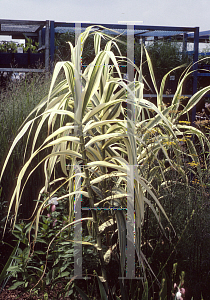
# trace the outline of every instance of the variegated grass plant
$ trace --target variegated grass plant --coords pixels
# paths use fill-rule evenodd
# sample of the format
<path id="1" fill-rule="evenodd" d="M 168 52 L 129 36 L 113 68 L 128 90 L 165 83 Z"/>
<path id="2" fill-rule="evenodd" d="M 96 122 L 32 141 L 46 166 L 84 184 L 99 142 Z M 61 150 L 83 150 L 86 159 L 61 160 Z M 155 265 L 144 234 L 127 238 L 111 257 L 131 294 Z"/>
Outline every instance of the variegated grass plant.
<path id="1" fill-rule="evenodd" d="M 209 87 L 198 92 L 190 98 L 187 105 L 182 111 L 178 112 L 181 101 L 183 82 L 191 72 L 189 68 L 183 74 L 171 103 L 167 107 L 163 101 L 163 94 L 166 80 L 170 73 L 164 75 L 159 92 L 157 88 L 151 62 L 146 50 L 146 55 L 151 77 L 157 94 L 157 105 L 143 98 L 144 83 L 140 68 L 127 58 L 114 55 L 112 48 L 117 46 L 115 39 L 109 38 L 100 32 L 94 32 L 95 59 L 85 68 L 81 68 L 81 57 L 86 40 L 91 33 L 92 27 L 88 27 L 80 36 L 74 48 L 70 42 L 71 61 L 60 62 L 56 64 L 48 95 L 37 106 L 27 118 L 15 139 L 5 160 L 1 173 L 2 177 L 10 156 L 16 145 L 25 135 L 32 139 L 31 148 L 26 144 L 25 152 L 27 158 L 18 176 L 15 188 L 8 207 L 7 221 L 14 206 L 14 213 L 13 226 L 16 222 L 23 192 L 29 178 L 38 166 L 42 164 L 45 177 L 45 184 L 40 190 L 31 228 L 35 230 L 35 242 L 39 226 L 39 217 L 49 205 L 49 201 L 60 187 L 65 187 L 66 193 L 57 199 L 58 202 L 68 197 L 69 209 L 69 223 L 62 230 L 66 229 L 75 224 L 74 217 L 74 198 L 78 193 L 88 200 L 91 211 L 91 217 L 80 219 L 85 222 L 92 222 L 97 243 L 97 248 L 101 263 L 102 275 L 106 282 L 105 260 L 109 254 L 109 248 L 106 253 L 102 250 L 102 238 L 103 230 L 114 222 L 113 213 L 108 213 L 105 220 L 101 221 L 100 211 L 93 208 L 117 207 L 122 208 L 129 207 L 131 199 L 128 195 L 134 187 L 135 209 L 136 253 L 142 265 L 144 261 L 141 251 L 141 229 L 144 219 L 144 205 L 149 205 L 162 229 L 160 218 L 160 213 L 170 222 L 158 198 L 158 194 L 153 187 L 153 183 L 158 176 L 161 184 L 167 185 L 166 174 L 171 168 L 188 180 L 181 156 L 185 152 L 179 144 L 182 139 L 188 149 L 185 154 L 196 164 L 195 172 L 200 171 L 199 158 L 192 140 L 185 137 L 193 134 L 197 136 L 203 149 L 205 143 L 209 145 L 205 135 L 191 125 L 178 123 L 180 116 L 187 113 L 202 97 Z M 114 214 L 117 222 L 120 253 L 121 275 L 125 276 L 126 222 L 125 210 L 119 210 Z M 134 82 L 124 81 L 118 64 L 122 61 L 133 65 L 136 70 Z M 46 150 L 51 151 L 25 176 L 32 162 L 41 152 Z M 40 145 L 36 142 L 43 131 L 43 127 L 46 122 L 48 128 L 44 142 Z M 77 189 L 75 166 L 79 166 L 80 170 L 79 175 L 82 179 L 81 190 Z M 108 38 L 105 49 L 100 48 L 101 38 Z M 64 73 L 64 79 L 57 83 L 57 79 L 62 69 Z M 160 149 L 164 155 L 164 159 L 159 158 Z M 30 135 L 35 125 L 35 133 L 32 138 Z M 47 199 L 42 197 L 42 193 L 48 193 Z M 173 158 L 169 154 L 170 149 L 173 153 Z M 165 166 L 166 159 L 169 165 Z M 148 174 L 148 165 L 151 166 Z M 58 237 L 59 231 L 54 238 Z"/>

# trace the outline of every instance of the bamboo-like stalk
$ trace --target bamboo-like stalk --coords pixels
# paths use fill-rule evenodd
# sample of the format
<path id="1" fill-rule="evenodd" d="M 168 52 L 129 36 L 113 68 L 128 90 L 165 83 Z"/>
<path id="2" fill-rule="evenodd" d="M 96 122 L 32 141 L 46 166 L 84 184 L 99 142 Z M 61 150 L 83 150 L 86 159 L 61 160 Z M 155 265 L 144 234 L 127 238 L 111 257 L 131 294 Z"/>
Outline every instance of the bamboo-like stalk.
<path id="1" fill-rule="evenodd" d="M 84 139 L 83 135 L 80 135 L 80 143 L 83 161 L 85 176 L 85 185 L 87 188 L 88 193 L 89 197 L 89 201 L 91 210 L 91 212 L 93 219 L 93 223 L 94 229 L 96 234 L 97 244 L 99 248 L 98 251 L 101 265 L 102 275 L 104 279 L 106 282 L 106 288 L 108 289 L 106 272 L 105 268 L 105 264 L 104 259 L 102 247 L 101 236 L 99 232 L 98 221 L 97 217 L 97 213 L 95 209 L 94 208 L 94 204 L 93 195 L 90 183 L 89 171 L 87 167 L 87 155 L 86 155 Z"/>
<path id="2" fill-rule="evenodd" d="M 105 158 L 105 149 L 103 147 L 105 143 L 105 140 L 102 140 L 102 159 L 104 162 Z M 105 191 L 106 184 L 106 180 L 107 179 L 103 180 L 102 187 L 102 191 L 106 192 Z M 104 136 L 105 132 L 105 127 L 103 124 L 102 129 L 102 133 Z M 102 167 L 103 174 L 106 174 L 106 167 Z M 105 194 L 104 195 L 105 197 Z"/>

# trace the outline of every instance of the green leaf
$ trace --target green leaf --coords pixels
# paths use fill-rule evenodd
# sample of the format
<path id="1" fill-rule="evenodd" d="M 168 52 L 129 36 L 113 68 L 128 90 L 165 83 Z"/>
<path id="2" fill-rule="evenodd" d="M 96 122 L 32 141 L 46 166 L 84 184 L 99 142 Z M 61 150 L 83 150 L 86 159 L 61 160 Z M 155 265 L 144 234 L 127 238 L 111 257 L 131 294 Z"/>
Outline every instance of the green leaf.
<path id="1" fill-rule="evenodd" d="M 78 286 L 74 285 L 76 289 L 79 293 L 83 300 L 90 300 L 90 299 Z"/>
<path id="2" fill-rule="evenodd" d="M 124 277 L 125 265 L 125 260 L 126 242 L 126 225 L 125 216 L 123 212 L 124 211 L 117 210 L 116 213 L 116 218 L 118 230 L 119 245 L 120 251 L 120 264 L 122 277 Z"/>
<path id="3" fill-rule="evenodd" d="M 20 286 L 24 285 L 25 283 L 25 281 L 16 281 L 12 286 L 8 288 L 8 290 L 12 290 L 16 289 Z"/>
<path id="4" fill-rule="evenodd" d="M 23 229 L 20 225 L 16 224 L 15 227 L 16 228 L 21 232 L 23 231 Z"/>
<path id="5" fill-rule="evenodd" d="M 15 272 L 19 272 L 21 270 L 21 266 L 17 265 L 13 265 L 15 266 L 9 266 L 7 270 L 7 272 L 13 272 L 11 273 Z"/>
<path id="6" fill-rule="evenodd" d="M 14 248 L 12 252 L 5 265 L 4 266 L 3 270 L 1 271 L 0 278 L 0 287 L 3 281 L 6 277 L 6 273 L 8 272 L 8 268 L 9 268 L 12 262 L 14 256 L 18 247 L 19 247 L 19 243 L 17 243 L 17 244 Z"/>
<path id="7" fill-rule="evenodd" d="M 162 274 L 161 289 L 159 293 L 159 299 L 162 300 L 167 300 L 167 278 L 165 273 L 163 270 Z"/>
<path id="8" fill-rule="evenodd" d="M 38 236 L 36 241 L 40 243 L 47 244 L 49 243 L 45 240 L 39 237 Z"/>
<path id="9" fill-rule="evenodd" d="M 63 272 L 60 274 L 59 275 L 57 278 L 57 279 L 60 278 L 66 277 L 70 275 L 70 272 L 66 271 L 64 272 Z"/>
<path id="10" fill-rule="evenodd" d="M 106 292 L 104 287 L 100 279 L 97 274 L 96 275 L 98 282 L 99 288 L 100 290 L 101 300 L 108 300 Z"/>
<path id="11" fill-rule="evenodd" d="M 45 255 L 46 253 L 45 252 L 40 250 L 36 250 L 34 254 L 36 255 L 40 254 L 38 255 Z"/>
<path id="12" fill-rule="evenodd" d="M 144 288 L 142 298 L 142 300 L 149 300 L 148 295 L 148 283 L 146 280 L 144 283 Z"/>

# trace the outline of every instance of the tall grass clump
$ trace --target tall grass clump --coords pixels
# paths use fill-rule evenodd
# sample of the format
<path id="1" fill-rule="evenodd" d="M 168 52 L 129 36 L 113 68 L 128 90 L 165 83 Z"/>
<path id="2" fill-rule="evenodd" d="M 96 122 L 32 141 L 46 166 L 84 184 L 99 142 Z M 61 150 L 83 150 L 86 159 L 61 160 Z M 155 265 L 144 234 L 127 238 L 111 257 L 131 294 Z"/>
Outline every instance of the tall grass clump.
<path id="1" fill-rule="evenodd" d="M 149 265 L 149 257 L 145 257 L 142 247 L 145 212 L 150 211 L 150 218 L 164 237 L 170 241 L 167 226 L 173 233 L 173 227 L 164 208 L 162 198 L 162 189 L 169 191 L 169 185 L 174 182 L 173 176 L 169 182 L 169 175 L 175 173 L 183 185 L 187 185 L 191 174 L 201 177 L 201 166 L 197 149 L 189 136 L 195 136 L 203 152 L 209 148 L 209 142 L 205 135 L 188 122 L 179 124 L 179 118 L 183 115 L 187 116 L 192 107 L 197 104 L 210 87 L 206 87 L 191 97 L 185 107 L 180 111 L 184 80 L 192 73 L 189 68 L 182 74 L 175 93 L 170 103 L 165 104 L 163 100 L 165 84 L 170 72 L 164 76 L 159 87 L 156 83 L 153 67 L 148 52 L 144 49 L 151 80 L 157 95 L 156 105 L 143 98 L 144 80 L 141 69 L 126 57 L 122 56 L 115 40 L 99 32 L 93 34 L 95 57 L 84 69 L 81 65 L 81 57 L 93 27 L 88 27 L 80 36 L 75 46 L 69 43 L 71 57 L 70 61 L 63 61 L 56 64 L 48 92 L 29 115 L 19 130 L 4 161 L 1 173 L 2 179 L 15 147 L 21 142 L 25 146 L 22 165 L 18 172 L 14 188 L 9 201 L 5 225 L 5 229 L 12 214 L 12 227 L 17 238 L 17 229 L 27 244 L 25 252 L 26 261 L 31 264 L 33 255 L 38 255 L 36 243 L 43 243 L 41 255 L 46 254 L 46 261 L 42 258 L 36 274 L 28 272 L 26 263 L 23 271 L 28 275 L 16 284 L 28 286 L 27 277 L 33 278 L 33 283 L 40 285 L 53 283 L 60 278 L 72 278 L 73 274 L 72 252 L 74 245 L 72 228 L 82 221 L 82 231 L 77 243 L 81 243 L 83 248 L 89 247 L 89 253 L 95 257 L 97 264 L 94 269 L 87 264 L 82 267 L 83 276 L 88 275 L 98 280 L 98 289 L 93 280 L 89 286 L 88 293 L 96 295 L 100 294 L 103 299 L 115 299 L 122 294 L 125 299 L 134 299 L 140 295 L 148 299 L 148 280 L 159 282 L 164 270 L 160 268 L 157 279 Z M 126 209 L 135 207 L 135 261 L 136 271 L 135 276 L 144 278 L 144 282 L 139 281 L 132 290 L 128 282 L 117 278 L 126 276 L 126 247 L 129 238 L 133 244 L 134 216 L 126 214 Z M 32 205 L 25 192 L 33 175 L 38 171 L 44 182 L 37 190 L 36 206 Z M 32 212 L 31 221 L 25 228 L 18 226 L 18 221 L 21 205 L 27 205 Z M 136 69 L 134 81 L 124 80 L 118 64 L 123 62 L 130 64 Z M 79 292 L 85 299 L 89 299 L 79 287 L 73 286 L 72 279 L 66 283 L 68 292 L 75 295 Z M 87 209 L 76 221 L 74 208 L 79 203 Z M 18 281 L 17 267 L 8 269 L 14 274 Z M 102 38 L 106 40 L 105 47 L 100 46 Z M 115 264 L 116 268 L 110 273 L 111 265 Z M 186 166 L 183 159 L 189 160 L 190 164 Z M 118 55 L 114 54 L 113 47 L 119 51 Z M 64 252 L 64 247 L 69 247 L 68 253 Z M 24 238 L 27 232 L 28 242 Z"/>
<path id="2" fill-rule="evenodd" d="M 0 89 L 0 168 L 2 168 L 6 154 L 14 139 L 17 134 L 19 129 L 28 115 L 46 94 L 50 84 L 50 78 L 44 74 L 26 74 L 25 78 L 14 81 L 8 79 Z M 23 164 L 24 150 L 23 143 L 19 142 L 9 161 L 5 171 L 5 175 L 0 185 L 0 238 L 2 239 L 5 218 L 7 211 L 7 204 L 11 194 L 11 190 L 13 189 L 17 174 Z M 9 249 L 14 245 L 11 234 L 7 229 L 7 233 L 5 237 L 4 242 L 0 244 L 0 267 L 2 270 L 10 254 L 8 250 L 8 243 L 10 244 Z M 26 193 L 25 196 L 27 198 L 31 197 L 31 203 L 34 197 L 36 199 L 37 189 L 41 182 L 39 177 L 35 176 L 31 181 Z M 27 217 L 27 211 L 28 207 L 27 206 L 23 212 L 24 217 Z M 26 138 L 25 140 L 21 142 L 26 142 Z"/>
<path id="3" fill-rule="evenodd" d="M 19 129 L 29 114 L 46 94 L 50 84 L 50 78 L 47 79 L 46 75 L 44 74 L 26 74 L 25 78 L 16 81 L 8 80 L 5 85 L 1 87 L 0 92 L 0 142 L 1 146 L 0 151 L 0 165 L 2 168 L 6 154 L 14 139 Z M 5 174 L 5 176 L 1 183 L 1 204 L 8 200 L 10 196 L 12 187 L 18 172 L 22 166 L 24 154 L 24 148 L 23 144 L 27 141 L 25 140 L 19 143 L 18 144 L 9 161 Z M 3 216 L 3 211 L 1 211 L 1 221 Z"/>
<path id="4" fill-rule="evenodd" d="M 9 146 L 17 133 L 19 127 L 20 127 L 27 116 L 46 94 L 49 88 L 50 80 L 46 78 L 45 74 L 26 74 L 26 78 L 14 81 L 8 80 L 5 86 L 0 89 L 0 137 L 1 143 L 0 156 L 2 160 L 6 150 L 8 151 Z"/>

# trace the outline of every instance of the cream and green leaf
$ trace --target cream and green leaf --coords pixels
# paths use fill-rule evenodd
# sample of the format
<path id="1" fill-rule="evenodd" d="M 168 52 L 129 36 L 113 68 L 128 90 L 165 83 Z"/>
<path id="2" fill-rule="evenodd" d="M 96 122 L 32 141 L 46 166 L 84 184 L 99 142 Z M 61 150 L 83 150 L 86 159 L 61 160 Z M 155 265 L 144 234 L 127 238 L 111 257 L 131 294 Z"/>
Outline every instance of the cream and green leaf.
<path id="1" fill-rule="evenodd" d="M 181 157 L 184 151 L 180 145 L 180 140 L 190 134 L 197 136 L 199 143 L 204 149 L 204 144 L 209 144 L 204 134 L 194 127 L 189 125 L 182 125 L 178 122 L 180 117 L 187 114 L 190 110 L 210 88 L 206 87 L 192 96 L 184 110 L 178 112 L 181 102 L 182 89 L 184 81 L 190 74 L 189 70 L 185 73 L 179 83 L 174 97 L 168 107 L 163 101 L 163 96 L 166 80 L 170 73 L 163 78 L 159 92 L 157 87 L 151 61 L 146 50 L 147 62 L 152 80 L 157 96 L 157 105 L 143 98 L 144 80 L 141 69 L 136 66 L 135 82 L 124 82 L 119 65 L 119 61 L 127 64 L 127 59 L 114 54 L 113 49 L 116 45 L 116 39 L 107 36 L 100 32 L 94 32 L 95 56 L 91 64 L 84 69 L 81 66 L 81 58 L 83 49 L 91 32 L 91 25 L 81 34 L 75 47 L 70 42 L 71 61 L 57 63 L 53 74 L 49 93 L 26 119 L 13 143 L 7 156 L 1 172 L 2 177 L 11 154 L 16 145 L 24 135 L 28 134 L 28 139 L 33 142 L 26 144 L 26 159 L 18 175 L 15 187 L 8 208 L 8 212 L 5 227 L 14 206 L 14 226 L 16 221 L 21 201 L 27 201 L 27 199 L 21 199 L 26 183 L 38 165 L 42 164 L 45 180 L 41 189 L 37 191 L 39 203 L 34 212 L 33 221 L 35 232 L 35 239 L 39 228 L 39 218 L 48 205 L 48 201 L 61 186 L 65 186 L 66 192 L 58 201 L 68 198 L 69 210 L 69 224 L 73 224 L 74 208 L 75 184 L 75 176 L 74 165 L 80 165 L 82 182 L 80 193 L 89 200 L 89 207 L 110 207 L 114 205 L 119 208 L 128 206 L 129 197 L 127 197 L 129 178 L 127 172 L 129 165 L 134 165 L 134 184 L 136 247 L 138 257 L 144 257 L 141 253 L 141 230 L 144 219 L 144 209 L 147 204 L 154 214 L 161 230 L 165 231 L 160 221 L 160 214 L 170 223 L 159 198 L 158 191 L 154 190 L 153 183 L 157 180 L 167 185 L 165 174 L 173 169 L 187 182 L 188 178 Z M 91 210 L 93 223 L 102 270 L 102 275 L 106 280 L 106 273 L 104 267 L 105 262 L 109 261 L 109 253 L 108 248 L 103 254 L 101 233 L 112 223 L 113 213 L 104 223 L 99 219 L 100 211 Z M 115 213 L 121 256 L 121 272 L 125 273 L 126 221 L 126 210 L 119 210 Z M 193 142 L 189 140 L 185 144 L 188 151 L 184 154 L 196 163 L 198 175 L 200 170 L 199 159 Z M 45 157 L 34 168 L 30 168 L 32 161 L 41 153 L 45 153 Z M 127 104 L 133 106 L 135 115 L 132 119 L 128 119 Z M 40 145 L 39 138 L 47 123 L 47 130 Z M 108 40 L 105 48 L 101 49 L 101 37 Z M 43 200 L 40 193 L 48 193 L 48 197 Z M 35 126 L 35 135 L 29 136 Z M 168 167 L 164 166 L 167 160 Z M 161 150 L 163 157 L 159 155 Z"/>

